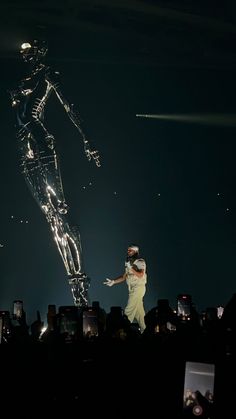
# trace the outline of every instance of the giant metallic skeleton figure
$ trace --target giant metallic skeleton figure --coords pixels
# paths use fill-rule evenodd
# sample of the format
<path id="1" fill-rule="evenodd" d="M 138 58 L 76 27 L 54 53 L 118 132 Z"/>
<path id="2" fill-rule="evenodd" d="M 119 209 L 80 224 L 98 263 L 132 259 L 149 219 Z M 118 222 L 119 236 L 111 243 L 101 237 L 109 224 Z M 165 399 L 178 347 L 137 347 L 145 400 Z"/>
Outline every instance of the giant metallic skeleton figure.
<path id="1" fill-rule="evenodd" d="M 100 166 L 99 156 L 97 150 L 92 150 L 81 128 L 78 114 L 74 111 L 73 107 L 64 97 L 60 89 L 59 78 L 59 73 L 54 71 L 48 66 L 44 64 L 44 58 L 47 52 L 47 43 L 34 40 L 32 44 L 26 43 L 21 46 L 21 52 L 23 59 L 30 66 L 30 73 L 19 84 L 18 88 L 11 92 L 12 105 L 15 110 L 16 118 L 17 139 L 20 151 L 22 170 L 27 183 L 33 195 L 44 214 L 49 224 L 62 259 L 65 266 L 75 305 L 81 307 L 88 305 L 88 296 L 89 280 L 83 269 L 80 237 L 78 230 L 70 225 L 67 218 L 68 208 L 65 200 L 60 172 L 59 161 L 54 137 L 47 129 L 44 123 L 44 109 L 51 94 L 55 93 L 74 125 L 78 129 L 83 141 L 85 153 L 89 161 L 94 160 L 97 166 Z"/>

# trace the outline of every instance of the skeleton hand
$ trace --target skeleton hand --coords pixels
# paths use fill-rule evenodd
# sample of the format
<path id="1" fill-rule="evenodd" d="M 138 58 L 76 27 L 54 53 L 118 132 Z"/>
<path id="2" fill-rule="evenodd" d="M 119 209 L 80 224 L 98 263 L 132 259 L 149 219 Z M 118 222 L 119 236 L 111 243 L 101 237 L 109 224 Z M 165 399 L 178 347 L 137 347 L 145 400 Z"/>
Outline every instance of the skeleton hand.
<path id="1" fill-rule="evenodd" d="M 89 142 L 85 137 L 83 134 L 84 148 L 85 154 L 89 161 L 91 161 L 92 158 L 97 166 L 98 167 L 102 166 L 101 165 L 100 161 L 100 157 L 98 151 L 96 150 L 91 149 Z"/>
<path id="2" fill-rule="evenodd" d="M 115 281 L 108 278 L 105 279 L 107 280 L 102 283 L 110 287 L 114 285 L 115 283 Z"/>
<path id="3" fill-rule="evenodd" d="M 101 167 L 100 158 L 99 154 L 97 150 L 92 150 L 94 151 L 90 151 L 90 154 L 94 160 L 96 165 L 98 166 L 96 167 Z"/>

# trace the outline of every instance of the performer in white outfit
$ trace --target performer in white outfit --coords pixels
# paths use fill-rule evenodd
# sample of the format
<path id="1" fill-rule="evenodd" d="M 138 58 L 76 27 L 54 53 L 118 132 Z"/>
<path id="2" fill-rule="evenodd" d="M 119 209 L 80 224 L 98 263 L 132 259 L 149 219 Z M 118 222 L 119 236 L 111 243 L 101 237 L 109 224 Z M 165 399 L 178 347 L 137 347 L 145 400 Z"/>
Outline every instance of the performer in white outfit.
<path id="1" fill-rule="evenodd" d="M 124 274 L 114 279 L 107 278 L 104 284 L 108 286 L 112 286 L 121 282 L 126 281 L 128 288 L 129 293 L 128 300 L 125 310 L 125 313 L 132 324 L 135 318 L 139 325 L 141 333 L 143 332 L 146 326 L 144 320 L 145 312 L 144 307 L 143 300 L 146 290 L 147 275 L 146 274 L 146 263 L 144 259 L 139 257 L 139 247 L 135 245 L 130 245 L 127 250 L 127 258 L 125 264 L 125 270 Z"/>

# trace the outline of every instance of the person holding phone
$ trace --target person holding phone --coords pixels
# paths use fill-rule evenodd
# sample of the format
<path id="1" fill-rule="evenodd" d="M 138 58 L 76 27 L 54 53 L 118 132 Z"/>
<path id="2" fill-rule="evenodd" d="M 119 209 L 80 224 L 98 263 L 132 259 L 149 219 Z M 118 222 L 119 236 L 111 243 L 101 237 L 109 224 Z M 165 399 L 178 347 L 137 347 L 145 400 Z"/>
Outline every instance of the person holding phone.
<path id="1" fill-rule="evenodd" d="M 139 246 L 132 244 L 128 246 L 127 253 L 127 257 L 125 263 L 125 270 L 123 274 L 114 279 L 106 278 L 104 284 L 110 287 L 120 283 L 126 281 L 128 288 L 128 300 L 125 309 L 124 313 L 132 324 L 135 318 L 139 325 L 142 334 L 146 327 L 144 318 L 145 316 L 145 312 L 143 300 L 146 290 L 147 277 L 146 270 L 146 263 L 144 259 L 139 256 Z"/>

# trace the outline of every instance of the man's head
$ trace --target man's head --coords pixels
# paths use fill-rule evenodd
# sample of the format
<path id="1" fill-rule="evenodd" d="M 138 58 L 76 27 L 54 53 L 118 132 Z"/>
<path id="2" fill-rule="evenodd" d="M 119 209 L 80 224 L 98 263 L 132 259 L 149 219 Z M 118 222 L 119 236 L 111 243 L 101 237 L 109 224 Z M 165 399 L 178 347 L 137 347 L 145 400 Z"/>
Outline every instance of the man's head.
<path id="1" fill-rule="evenodd" d="M 134 244 L 130 244 L 127 249 L 127 253 L 128 257 L 131 257 L 138 254 L 139 252 L 139 248 L 138 246 Z"/>
<path id="2" fill-rule="evenodd" d="M 42 61 L 46 54 L 48 49 L 46 41 L 33 40 L 32 42 L 25 42 L 21 45 L 20 52 L 24 61 L 28 63 L 36 64 Z"/>

